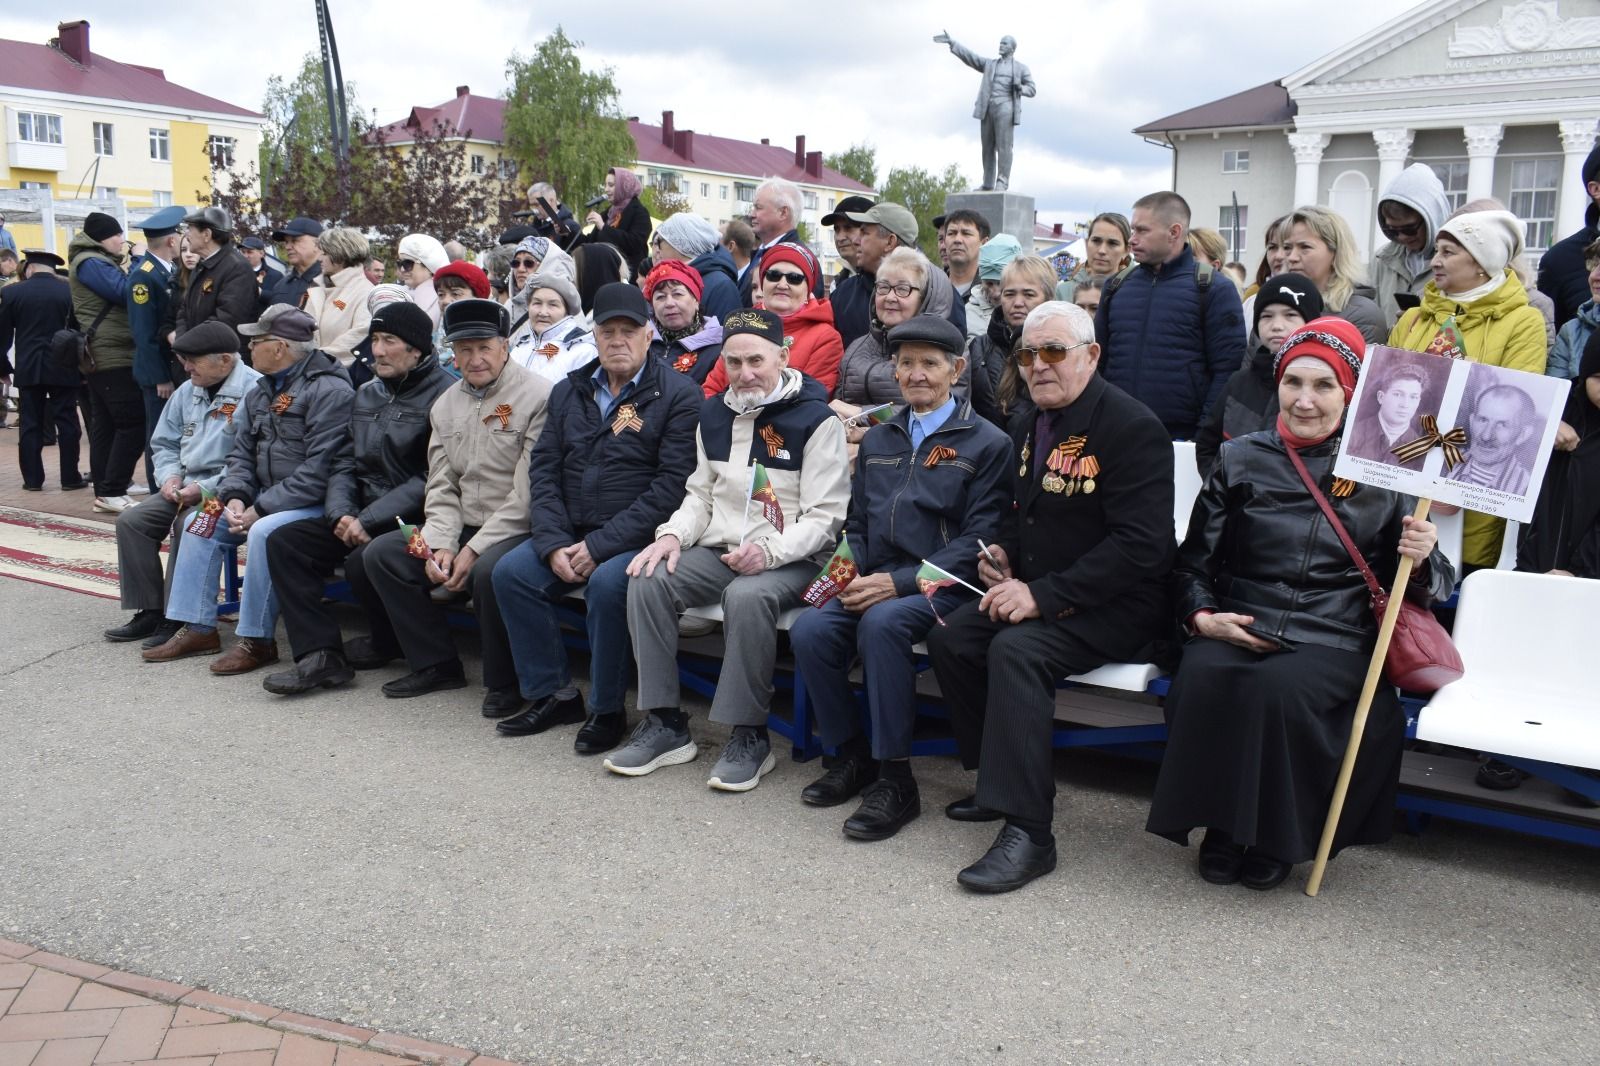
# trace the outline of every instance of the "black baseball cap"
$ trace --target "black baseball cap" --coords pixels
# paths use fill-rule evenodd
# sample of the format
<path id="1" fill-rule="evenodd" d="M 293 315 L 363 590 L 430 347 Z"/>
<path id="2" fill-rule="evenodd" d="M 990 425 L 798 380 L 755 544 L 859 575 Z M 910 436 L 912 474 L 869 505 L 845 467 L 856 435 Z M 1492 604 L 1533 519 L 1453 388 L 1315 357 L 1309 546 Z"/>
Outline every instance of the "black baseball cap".
<path id="1" fill-rule="evenodd" d="M 595 295 L 593 309 L 593 320 L 596 327 L 616 317 L 625 317 L 641 326 L 647 324 L 650 318 L 650 308 L 642 292 L 634 285 L 621 282 L 612 282 L 601 287 Z"/>
<path id="2" fill-rule="evenodd" d="M 865 212 L 873 206 L 873 201 L 866 197 L 858 195 L 851 195 L 837 202 L 835 208 L 828 214 L 822 217 L 820 224 L 824 226 L 834 226 L 841 222 L 852 221 L 845 216 L 850 212 Z"/>
<path id="3" fill-rule="evenodd" d="M 264 242 L 258 237 L 251 236 L 243 239 L 240 243 L 241 248 L 261 251 L 265 251 L 266 247 Z"/>
<path id="4" fill-rule="evenodd" d="M 280 228 L 273 231 L 271 235 L 275 241 L 282 241 L 299 236 L 309 236 L 316 237 L 321 235 L 323 228 L 316 220 L 306 216 L 297 216 Z"/>

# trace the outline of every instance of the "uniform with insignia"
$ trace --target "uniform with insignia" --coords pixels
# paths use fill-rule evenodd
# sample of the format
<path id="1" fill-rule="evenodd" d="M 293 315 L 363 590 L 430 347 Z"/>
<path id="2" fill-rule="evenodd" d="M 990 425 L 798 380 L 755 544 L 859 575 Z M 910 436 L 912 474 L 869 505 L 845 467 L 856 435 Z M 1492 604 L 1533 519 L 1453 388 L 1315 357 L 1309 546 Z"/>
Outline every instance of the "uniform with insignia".
<path id="1" fill-rule="evenodd" d="M 161 385 L 173 385 L 185 379 L 177 367 L 168 338 L 174 327 L 177 280 L 176 266 L 148 251 L 132 263 L 128 277 L 127 316 L 134 343 L 133 377 L 141 391 L 145 416 L 145 467 L 147 483 L 153 492 L 158 488 L 154 480 L 155 461 L 149 442 L 157 428 L 166 400 L 158 391 Z M 176 232 L 185 215 L 183 207 L 171 206 L 157 211 L 145 219 L 140 227 L 147 242 L 155 242 Z"/>

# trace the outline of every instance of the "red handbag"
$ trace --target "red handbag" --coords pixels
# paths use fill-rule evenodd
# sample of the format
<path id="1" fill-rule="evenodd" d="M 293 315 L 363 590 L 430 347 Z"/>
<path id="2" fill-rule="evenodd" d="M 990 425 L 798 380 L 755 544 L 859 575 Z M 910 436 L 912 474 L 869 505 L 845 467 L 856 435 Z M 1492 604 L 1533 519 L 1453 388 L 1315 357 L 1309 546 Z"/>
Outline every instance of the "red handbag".
<path id="1" fill-rule="evenodd" d="M 1427 695 L 1464 675 L 1464 664 L 1450 636 L 1432 612 L 1403 598 L 1385 660 L 1385 676 L 1390 683 L 1406 691 Z M 1381 626 L 1390 596 L 1377 579 L 1322 492 L 1317 488 L 1296 450 L 1286 445 L 1287 452 L 1298 473 L 1368 585 L 1372 612 Z"/>

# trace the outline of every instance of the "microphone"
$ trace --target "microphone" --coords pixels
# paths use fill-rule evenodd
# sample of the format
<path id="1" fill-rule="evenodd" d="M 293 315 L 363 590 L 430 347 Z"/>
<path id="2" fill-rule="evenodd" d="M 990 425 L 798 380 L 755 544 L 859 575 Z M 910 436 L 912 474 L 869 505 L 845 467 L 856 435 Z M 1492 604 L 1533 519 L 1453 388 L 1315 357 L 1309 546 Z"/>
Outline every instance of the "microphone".
<path id="1" fill-rule="evenodd" d="M 585 205 L 585 209 L 592 209 L 605 202 L 609 199 L 606 194 L 602 193 L 588 200 Z"/>

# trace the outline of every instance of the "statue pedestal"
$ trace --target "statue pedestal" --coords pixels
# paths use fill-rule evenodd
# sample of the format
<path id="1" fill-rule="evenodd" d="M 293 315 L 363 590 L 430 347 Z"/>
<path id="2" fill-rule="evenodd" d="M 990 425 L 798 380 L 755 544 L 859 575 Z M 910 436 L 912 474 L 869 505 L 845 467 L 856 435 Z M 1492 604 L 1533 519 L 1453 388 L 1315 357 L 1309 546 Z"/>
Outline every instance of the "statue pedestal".
<path id="1" fill-rule="evenodd" d="M 945 213 L 963 209 L 975 211 L 985 217 L 990 224 L 992 236 L 1004 233 L 1013 236 L 1021 246 L 1023 255 L 1032 255 L 1034 250 L 1034 199 L 1030 196 L 1008 191 L 974 191 L 946 194 Z"/>

